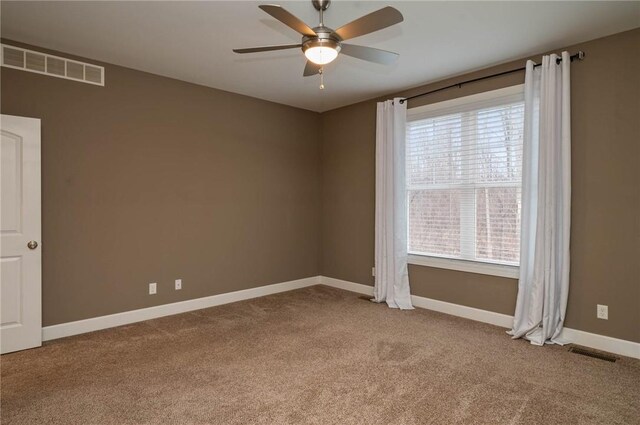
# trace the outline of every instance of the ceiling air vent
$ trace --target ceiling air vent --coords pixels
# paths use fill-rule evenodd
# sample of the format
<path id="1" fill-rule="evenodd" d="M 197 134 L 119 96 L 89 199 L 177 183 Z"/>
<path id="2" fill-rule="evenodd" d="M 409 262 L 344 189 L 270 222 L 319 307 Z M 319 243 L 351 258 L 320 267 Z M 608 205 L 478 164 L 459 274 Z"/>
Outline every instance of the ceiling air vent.
<path id="1" fill-rule="evenodd" d="M 46 59 L 45 55 L 31 52 L 25 52 L 26 56 L 26 69 L 31 70 L 37 72 L 46 73 Z"/>
<path id="2" fill-rule="evenodd" d="M 70 78 L 76 79 L 83 80 L 85 71 L 84 72 L 85 65 L 81 63 L 70 61 L 66 61 L 66 76 Z"/>
<path id="3" fill-rule="evenodd" d="M 26 71 L 97 85 L 104 86 L 104 67 L 55 56 L 13 46 L 1 44 L 1 65 L 9 68 L 18 69 Z"/>
<path id="4" fill-rule="evenodd" d="M 19 68 L 24 68 L 25 64 L 25 53 L 23 50 L 12 48 L 8 46 L 2 46 L 3 56 L 3 65 Z"/>

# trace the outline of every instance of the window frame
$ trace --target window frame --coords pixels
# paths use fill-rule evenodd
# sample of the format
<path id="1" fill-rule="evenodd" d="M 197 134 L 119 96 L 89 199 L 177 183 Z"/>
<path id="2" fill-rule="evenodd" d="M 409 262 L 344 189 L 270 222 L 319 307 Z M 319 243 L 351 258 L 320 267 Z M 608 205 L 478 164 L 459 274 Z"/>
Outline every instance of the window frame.
<path id="1" fill-rule="evenodd" d="M 513 97 L 514 100 L 524 100 L 524 83 L 499 89 L 412 108 L 407 110 L 407 123 L 446 114 L 455 109 L 469 107 L 469 111 L 481 109 L 483 101 L 489 103 L 497 99 Z M 426 254 L 408 251 L 408 260 L 409 264 L 468 272 L 517 279 L 519 278 L 519 265 L 503 264 L 498 261 L 473 260 Z M 409 247 L 409 220 L 407 220 L 407 250 Z M 407 209 L 410 207 L 407 202 Z"/>

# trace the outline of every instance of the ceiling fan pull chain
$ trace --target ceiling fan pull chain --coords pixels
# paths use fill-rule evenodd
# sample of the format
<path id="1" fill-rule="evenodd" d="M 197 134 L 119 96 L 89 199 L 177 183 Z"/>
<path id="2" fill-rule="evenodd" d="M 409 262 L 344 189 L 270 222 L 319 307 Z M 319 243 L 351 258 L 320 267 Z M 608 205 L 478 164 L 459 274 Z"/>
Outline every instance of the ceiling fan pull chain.
<path id="1" fill-rule="evenodd" d="M 325 86 L 324 85 L 324 81 L 323 68 L 322 66 L 319 70 L 320 80 L 320 84 L 319 88 L 320 90 L 324 90 Z"/>

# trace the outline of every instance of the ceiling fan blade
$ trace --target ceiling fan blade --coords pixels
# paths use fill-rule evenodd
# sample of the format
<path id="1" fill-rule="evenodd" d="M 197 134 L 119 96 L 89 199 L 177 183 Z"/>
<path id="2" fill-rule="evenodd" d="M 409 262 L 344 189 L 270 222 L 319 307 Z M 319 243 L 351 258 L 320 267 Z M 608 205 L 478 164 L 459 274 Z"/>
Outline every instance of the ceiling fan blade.
<path id="1" fill-rule="evenodd" d="M 249 48 L 233 49 L 233 52 L 242 54 L 247 53 L 263 52 L 268 51 L 280 50 L 296 48 L 300 48 L 303 46 L 300 44 L 291 44 L 289 45 L 279 45 L 265 46 Z"/>
<path id="2" fill-rule="evenodd" d="M 321 66 L 314 63 L 310 61 L 307 61 L 304 70 L 303 75 L 304 77 L 309 76 L 315 75 L 319 73 Z"/>
<path id="3" fill-rule="evenodd" d="M 388 6 L 364 16 L 340 27 L 335 32 L 344 40 L 356 37 L 380 30 L 403 21 L 403 15 L 395 8 Z"/>
<path id="4" fill-rule="evenodd" d="M 342 43 L 340 53 L 360 59 L 387 65 L 391 64 L 399 57 L 398 53 L 358 45 L 346 44 Z"/>
<path id="5" fill-rule="evenodd" d="M 314 30 L 301 20 L 280 6 L 276 5 L 260 5 L 259 8 L 291 28 L 303 35 L 314 37 L 317 35 Z"/>

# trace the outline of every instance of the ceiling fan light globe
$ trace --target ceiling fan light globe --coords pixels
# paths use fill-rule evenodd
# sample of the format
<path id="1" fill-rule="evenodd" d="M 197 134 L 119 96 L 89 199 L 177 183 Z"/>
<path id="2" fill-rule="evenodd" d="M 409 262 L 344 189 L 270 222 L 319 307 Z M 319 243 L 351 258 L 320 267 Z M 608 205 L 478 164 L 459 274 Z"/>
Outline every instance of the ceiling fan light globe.
<path id="1" fill-rule="evenodd" d="M 326 46 L 314 46 L 316 47 L 311 47 L 305 50 L 304 54 L 308 60 L 318 65 L 324 65 L 329 63 L 336 59 L 338 55 L 338 51 L 332 47 Z"/>

